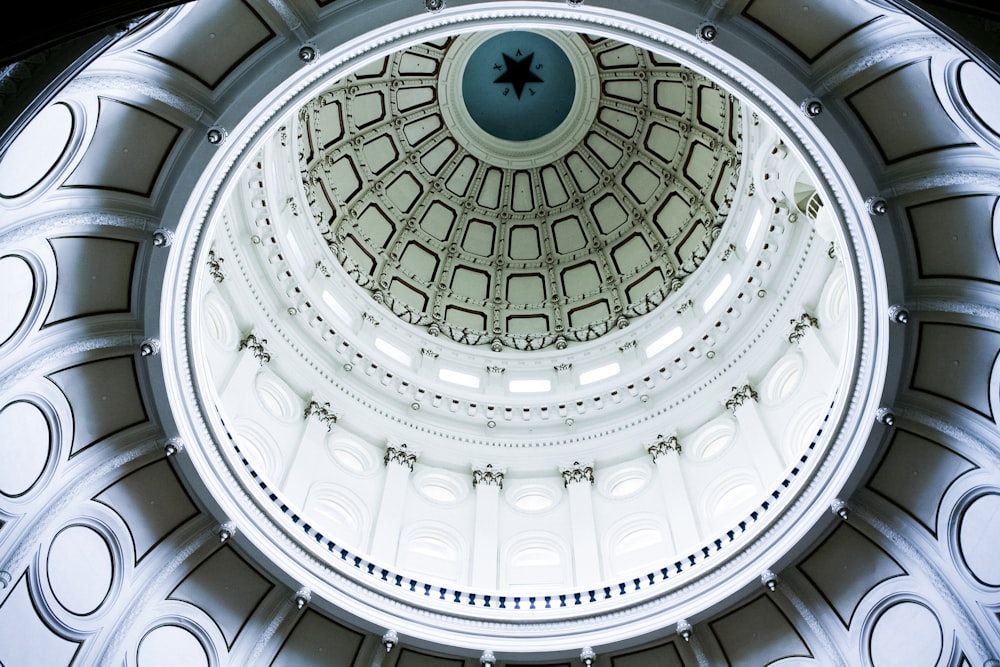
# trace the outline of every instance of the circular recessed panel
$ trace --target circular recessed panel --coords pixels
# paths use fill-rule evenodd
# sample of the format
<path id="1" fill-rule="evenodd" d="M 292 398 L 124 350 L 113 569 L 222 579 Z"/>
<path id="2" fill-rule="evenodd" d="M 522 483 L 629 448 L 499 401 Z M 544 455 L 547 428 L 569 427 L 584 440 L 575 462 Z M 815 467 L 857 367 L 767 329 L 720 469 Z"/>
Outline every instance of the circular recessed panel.
<path id="1" fill-rule="evenodd" d="M 976 499 L 963 513 L 959 527 L 959 543 L 964 561 L 971 573 L 982 583 L 995 587 L 1000 586 L 1000 560 L 991 541 L 991 537 L 1000 534 L 1000 494 L 987 494 Z"/>
<path id="2" fill-rule="evenodd" d="M 563 50 L 553 41 L 537 33 L 524 31 L 508 31 L 493 36 L 477 48 L 466 63 L 462 78 L 462 97 L 467 110 L 475 123 L 488 134 L 504 140 L 521 141 L 536 139 L 553 131 L 565 120 L 573 104 L 576 87 L 573 67 Z"/>
<path id="3" fill-rule="evenodd" d="M 455 475 L 441 471 L 421 470 L 414 475 L 413 485 L 423 497 L 435 503 L 448 505 L 458 503 L 467 495 L 469 483 L 468 479 L 463 479 Z"/>
<path id="4" fill-rule="evenodd" d="M 0 468 L 0 493 L 10 497 L 20 496 L 28 492 L 40 478 L 50 455 L 51 447 L 51 435 L 49 423 L 40 409 L 31 403 L 19 401 L 7 405 L 0 412 L 0 432 L 3 436 L 0 440 L 0 461 L 5 462 Z"/>
<path id="5" fill-rule="evenodd" d="M 0 312 L 0 345 L 6 343 L 22 325 L 28 313 L 35 295 L 35 278 L 30 266 L 23 258 L 11 255 L 0 258 L 0 303 L 4 304 Z"/>
<path id="6" fill-rule="evenodd" d="M 60 531 L 50 545 L 47 564 L 47 574 L 53 594 L 61 605 L 73 614 L 86 615 L 94 612 L 104 601 L 109 593 L 114 573 L 113 561 L 108 543 L 100 533 L 86 525 L 73 525 Z"/>
<path id="7" fill-rule="evenodd" d="M 723 453 L 735 440 L 738 427 L 736 420 L 729 416 L 725 416 L 714 421 L 703 427 L 689 438 L 685 444 L 689 456 L 696 460 L 710 460 Z"/>
<path id="8" fill-rule="evenodd" d="M 890 607 L 881 614 L 873 626 L 870 642 L 871 659 L 873 667 L 894 667 L 900 665 L 920 667 L 937 665 L 943 648 L 943 638 L 940 624 L 936 616 L 923 604 L 908 601 L 898 603 Z"/>
<path id="9" fill-rule="evenodd" d="M 199 639 L 187 629 L 176 625 L 164 625 L 153 629 L 141 639 L 137 654 L 137 667 L 173 667 L 177 665 L 184 665 L 190 667 L 209 667 L 209 659 L 204 647 Z"/>
<path id="10" fill-rule="evenodd" d="M 601 493 L 606 497 L 617 500 L 628 498 L 637 494 L 645 488 L 651 478 L 651 468 L 646 464 L 631 463 L 615 467 L 600 476 L 598 487 Z"/>
<path id="11" fill-rule="evenodd" d="M 16 138 L 0 162 L 0 197 L 12 198 L 23 194 L 30 190 L 43 180 L 59 162 L 71 140 L 73 132 L 73 115 L 68 105 L 58 103 L 50 106 L 39 113 Z"/>
<path id="12" fill-rule="evenodd" d="M 962 92 L 970 107 L 983 124 L 989 128 L 996 135 L 1000 135 L 1000 107 L 996 102 L 1000 93 L 1000 86 L 994 78 L 980 66 L 970 61 L 962 65 L 959 76 Z"/>
<path id="13" fill-rule="evenodd" d="M 517 483 L 518 482 L 508 483 L 504 491 L 504 495 L 510 505 L 519 511 L 528 514 L 543 513 L 555 507 L 560 498 L 558 489 L 548 484 L 527 482 Z"/>

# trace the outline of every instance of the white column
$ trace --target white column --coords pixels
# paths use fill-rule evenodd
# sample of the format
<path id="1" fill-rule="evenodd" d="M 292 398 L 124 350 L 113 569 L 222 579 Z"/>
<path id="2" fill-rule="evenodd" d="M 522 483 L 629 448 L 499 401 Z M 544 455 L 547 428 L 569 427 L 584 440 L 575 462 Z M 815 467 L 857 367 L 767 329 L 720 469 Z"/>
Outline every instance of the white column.
<path id="1" fill-rule="evenodd" d="M 236 364 L 225 384 L 220 396 L 220 403 L 229 403 L 230 394 L 234 394 L 238 404 L 242 404 L 246 397 L 247 388 L 254 388 L 254 380 L 262 365 L 261 361 L 248 349 L 241 349 Z"/>
<path id="2" fill-rule="evenodd" d="M 583 465 L 575 461 L 572 467 L 561 470 L 569 497 L 575 581 L 579 584 L 601 580 L 599 553 L 599 546 L 596 533 L 592 499 L 593 469 L 591 465 Z"/>
<path id="3" fill-rule="evenodd" d="M 504 474 L 503 470 L 495 470 L 492 465 L 487 465 L 485 469 L 473 469 L 473 482 L 476 492 L 476 499 L 472 575 L 472 582 L 475 587 L 493 589 L 497 588 L 499 504 Z"/>
<path id="4" fill-rule="evenodd" d="M 809 369 L 809 376 L 817 378 L 835 378 L 838 371 L 833 358 L 823 342 L 815 328 L 807 328 L 797 341 L 810 366 L 816 365 L 815 369 Z"/>
<path id="5" fill-rule="evenodd" d="M 697 524 L 680 465 L 681 447 L 675 435 L 665 439 L 660 439 L 647 450 L 654 460 L 657 479 L 663 499 L 675 549 L 681 550 L 697 544 L 700 538 Z"/>
<path id="6" fill-rule="evenodd" d="M 769 484 L 781 472 L 783 465 L 761 418 L 756 402 L 757 394 L 749 385 L 743 385 L 727 403 L 727 407 L 733 410 L 739 426 L 739 438 L 745 445 L 762 483 Z"/>
<path id="7" fill-rule="evenodd" d="M 385 458 L 386 472 L 383 492 L 374 529 L 371 551 L 372 557 L 375 562 L 395 564 L 403 514 L 409 481 L 416 455 L 408 451 L 405 445 L 387 447 Z"/>
<path id="8" fill-rule="evenodd" d="M 328 403 L 321 404 L 312 399 L 304 411 L 305 423 L 298 440 L 282 453 L 286 461 L 285 468 L 281 475 L 281 487 L 292 502 L 298 503 L 300 507 L 304 507 L 307 491 L 315 479 L 317 472 L 313 458 L 309 453 L 319 451 L 322 447 L 329 432 L 337 420 Z"/>

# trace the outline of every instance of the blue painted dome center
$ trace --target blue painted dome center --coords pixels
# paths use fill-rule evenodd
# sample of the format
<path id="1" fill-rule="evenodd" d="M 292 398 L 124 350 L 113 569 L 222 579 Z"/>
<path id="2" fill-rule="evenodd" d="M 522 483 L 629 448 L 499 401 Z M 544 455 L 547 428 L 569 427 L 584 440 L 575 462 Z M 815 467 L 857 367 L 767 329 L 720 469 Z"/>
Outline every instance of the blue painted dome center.
<path id="1" fill-rule="evenodd" d="M 573 68 L 564 51 L 553 41 L 536 33 L 524 31 L 509 31 L 490 37 L 475 50 L 466 65 L 462 81 L 462 95 L 469 114 L 480 128 L 496 138 L 513 141 L 528 141 L 542 137 L 556 129 L 566 118 L 573 104 L 576 88 Z"/>

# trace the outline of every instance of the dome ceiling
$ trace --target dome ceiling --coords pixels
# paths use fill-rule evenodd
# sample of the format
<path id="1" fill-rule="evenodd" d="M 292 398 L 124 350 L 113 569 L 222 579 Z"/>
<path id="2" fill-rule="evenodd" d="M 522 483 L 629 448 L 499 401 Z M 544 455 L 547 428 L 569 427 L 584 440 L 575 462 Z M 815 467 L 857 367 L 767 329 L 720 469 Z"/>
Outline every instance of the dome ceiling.
<path id="1" fill-rule="evenodd" d="M 530 349 L 594 339 L 653 309 L 699 267 L 722 229 L 733 199 L 741 164 L 740 103 L 703 77 L 674 61 L 618 41 L 569 33 L 506 32 L 477 33 L 414 46 L 373 62 L 317 96 L 298 114 L 302 168 L 314 220 L 332 252 L 357 282 L 402 319 L 465 344 Z M 481 110 L 493 105 L 514 117 L 514 124 L 533 128 L 541 108 L 550 114 L 537 120 L 553 131 L 515 141 L 496 136 L 503 113 L 484 121 Z M 531 78 L 516 70 L 531 60 Z M 579 76 L 580 86 L 565 83 L 565 76 Z"/>
<path id="2" fill-rule="evenodd" d="M 0 275 L 7 306 L 0 317 L 0 556 L 0 661 L 5 665 L 320 665 L 412 667 L 567 664 L 624 665 L 989 665 L 995 662 L 1000 604 L 998 467 L 997 190 L 996 73 L 898 8 L 897 0 L 644 2 L 637 17 L 592 3 L 458 2 L 435 14 L 411 0 L 368 2 L 207 0 L 172 9 L 121 34 L 92 36 L 1 72 L 5 111 L 17 121 L 0 138 Z M 486 28 L 543 30 L 574 67 L 598 69 L 597 45 L 550 29 L 599 33 L 683 60 L 741 100 L 742 161 L 730 210 L 702 265 L 650 313 L 596 339 L 532 351 L 461 344 L 395 317 L 336 262 L 310 213 L 299 159 L 298 112 L 341 79 L 396 50 L 443 49 L 436 95 L 446 131 L 476 160 L 531 174 L 583 147 L 603 103 L 578 79 L 565 117 L 576 130 L 512 140 L 462 114 L 460 72 L 492 34 L 444 41 Z M 484 80 L 541 94 L 516 51 L 504 46 L 516 72 Z M 545 380 L 546 390 L 519 394 L 513 384 Z M 454 384 L 443 372 L 463 373 L 480 385 Z"/>
<path id="3" fill-rule="evenodd" d="M 822 424 L 855 419 L 849 401 L 860 286 L 846 267 L 854 260 L 830 190 L 776 120 L 745 113 L 738 97 L 663 54 L 628 43 L 567 31 L 471 32 L 406 46 L 317 81 L 235 164 L 205 231 L 204 255 L 188 279 L 194 393 L 187 399 L 206 415 L 199 441 L 211 443 L 208 467 L 228 479 L 219 493 L 249 497 L 267 513 L 269 525 L 295 542 L 288 565 L 353 577 L 359 567 L 364 585 L 435 615 L 436 625 L 451 627 L 450 606 L 462 600 L 464 612 L 494 619 L 519 637 L 525 608 L 503 604 L 527 591 L 564 602 L 540 613 L 569 632 L 582 610 L 565 602 L 592 590 L 630 585 L 631 597 L 590 597 L 604 625 L 625 605 L 671 606 L 667 593 L 701 577 L 727 579 L 721 565 L 761 539 L 799 496 L 827 492 L 813 471 L 856 454 Z M 512 141 L 474 109 L 486 99 L 542 96 L 556 47 L 580 84 L 555 90 L 556 130 Z M 465 74 L 490 64 L 485 84 L 470 94 Z M 390 587 L 396 577 L 410 581 L 410 594 Z M 699 606 L 706 599 L 691 587 L 683 596 Z"/>

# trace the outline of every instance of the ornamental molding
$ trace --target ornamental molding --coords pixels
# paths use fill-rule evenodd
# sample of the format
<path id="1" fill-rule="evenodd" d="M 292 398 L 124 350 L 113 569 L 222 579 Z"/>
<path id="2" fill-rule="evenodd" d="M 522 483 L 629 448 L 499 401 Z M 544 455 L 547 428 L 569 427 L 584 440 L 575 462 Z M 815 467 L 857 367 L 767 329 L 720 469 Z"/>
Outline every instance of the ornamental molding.
<path id="1" fill-rule="evenodd" d="M 725 403 L 726 409 L 734 412 L 748 400 L 758 401 L 759 397 L 758 393 L 749 384 L 745 384 L 740 387 L 733 386 L 731 397 Z"/>
<path id="2" fill-rule="evenodd" d="M 593 464 L 582 464 L 576 460 L 571 467 L 561 469 L 560 471 L 564 481 L 564 487 L 568 487 L 572 483 L 587 482 L 594 484 Z"/>
<path id="3" fill-rule="evenodd" d="M 331 404 L 327 402 L 320 403 L 315 400 L 311 400 L 304 410 L 304 418 L 308 419 L 311 415 L 321 422 L 326 424 L 328 433 L 331 430 L 333 425 L 337 423 L 338 417 L 333 411 Z"/>
<path id="4" fill-rule="evenodd" d="M 657 439 L 654 443 L 647 447 L 647 451 L 652 457 L 655 464 L 658 458 L 670 452 L 681 453 L 682 448 L 675 434 L 665 438 L 658 434 Z"/>
<path id="5" fill-rule="evenodd" d="M 799 318 L 790 319 L 789 322 L 792 326 L 792 329 L 788 335 L 788 339 L 789 343 L 794 343 L 799 341 L 805 336 L 806 330 L 812 327 L 818 328 L 819 326 L 817 318 L 807 313 L 803 313 Z"/>
<path id="6" fill-rule="evenodd" d="M 502 469 L 494 469 L 493 464 L 487 464 L 486 468 L 473 468 L 473 486 L 477 487 L 481 484 L 488 486 L 496 486 L 501 490 L 503 487 L 503 480 L 506 472 Z"/>
<path id="7" fill-rule="evenodd" d="M 409 450 L 405 444 L 402 444 L 397 447 L 392 445 L 388 446 L 383 460 L 386 466 L 391 462 L 408 468 L 412 472 L 417 455 Z"/>

